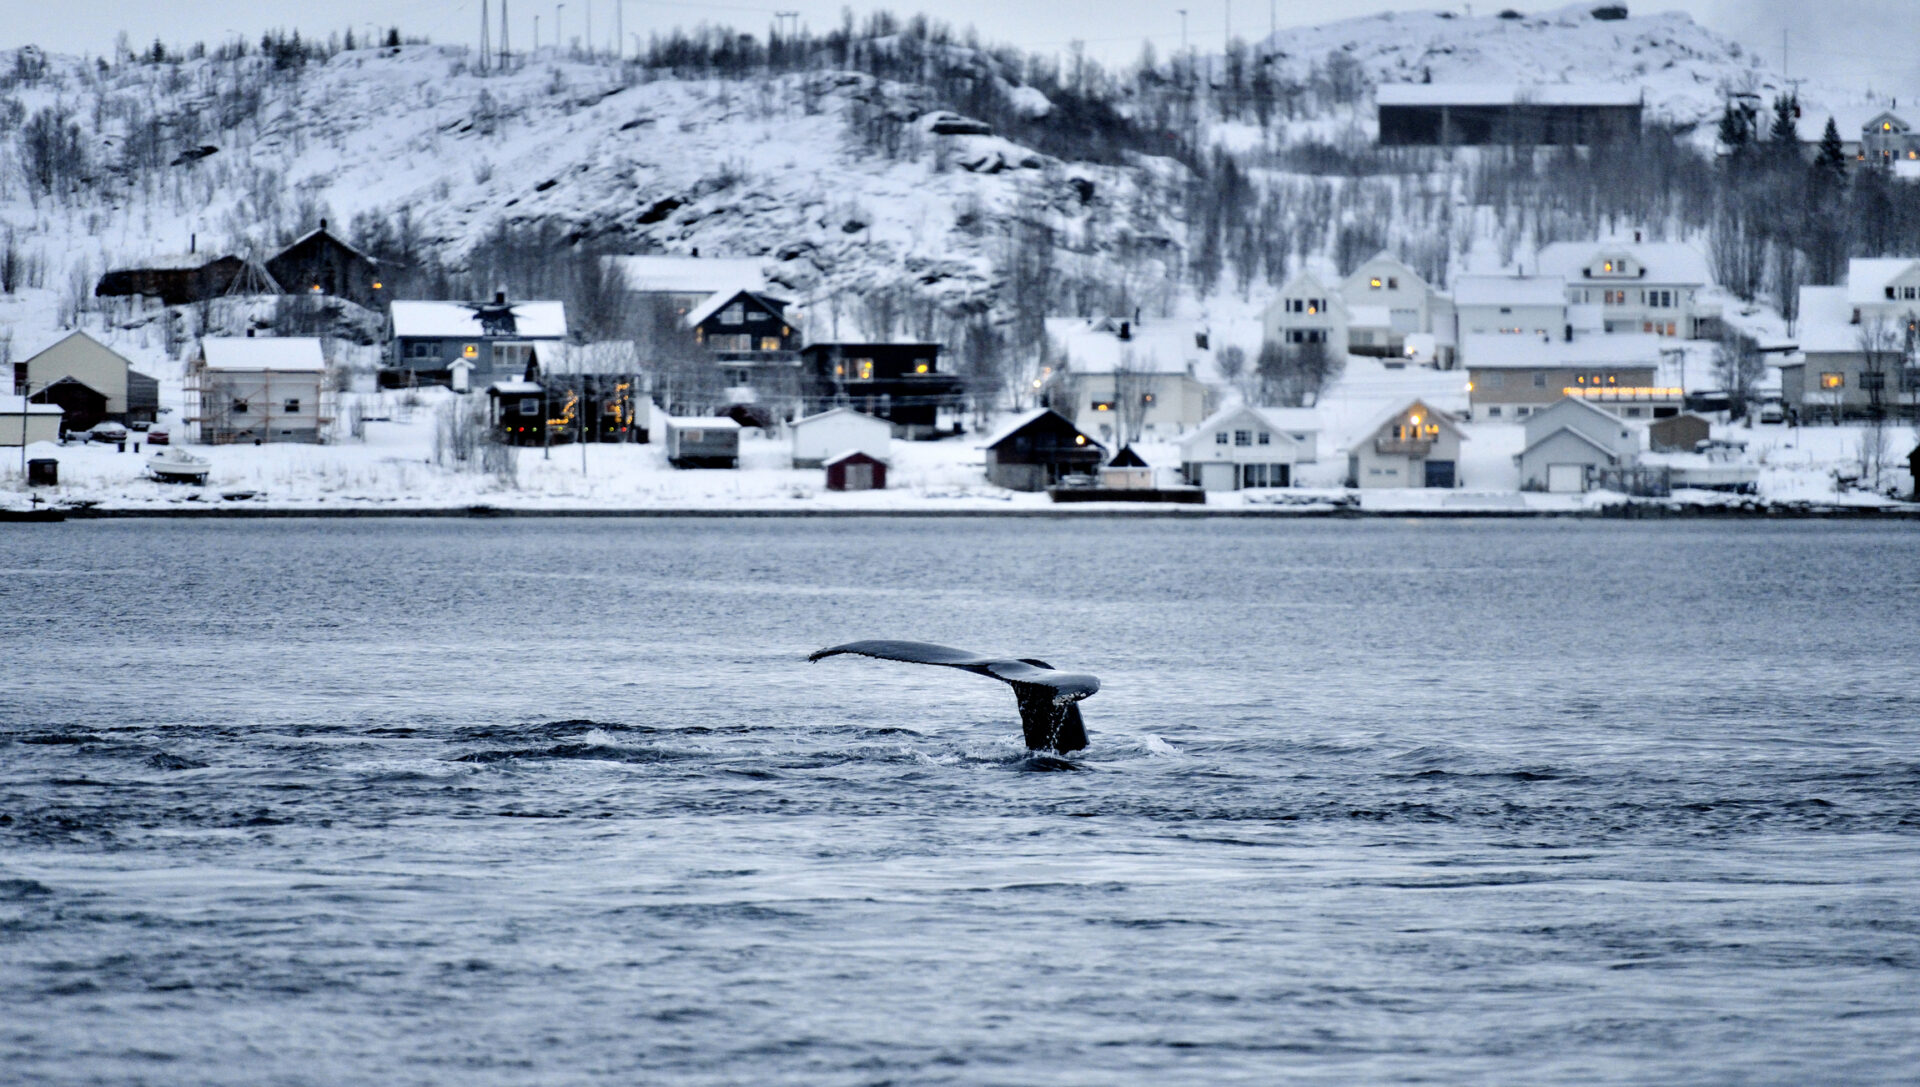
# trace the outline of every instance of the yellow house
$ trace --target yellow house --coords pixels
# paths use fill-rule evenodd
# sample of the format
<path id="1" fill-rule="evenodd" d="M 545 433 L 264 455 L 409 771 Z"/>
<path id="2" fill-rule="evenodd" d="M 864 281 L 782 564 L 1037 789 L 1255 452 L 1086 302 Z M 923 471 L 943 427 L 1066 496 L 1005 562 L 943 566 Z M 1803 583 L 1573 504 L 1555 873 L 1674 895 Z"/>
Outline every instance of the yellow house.
<path id="1" fill-rule="evenodd" d="M 117 422 L 154 421 L 158 410 L 158 381 L 132 369 L 129 360 L 78 330 L 16 365 L 16 393 L 23 378 L 26 394 L 37 402 L 58 404 L 67 411 L 66 424 L 69 430 L 85 430 L 106 419 Z M 98 397 L 69 397 L 68 392 L 79 393 L 83 387 Z"/>

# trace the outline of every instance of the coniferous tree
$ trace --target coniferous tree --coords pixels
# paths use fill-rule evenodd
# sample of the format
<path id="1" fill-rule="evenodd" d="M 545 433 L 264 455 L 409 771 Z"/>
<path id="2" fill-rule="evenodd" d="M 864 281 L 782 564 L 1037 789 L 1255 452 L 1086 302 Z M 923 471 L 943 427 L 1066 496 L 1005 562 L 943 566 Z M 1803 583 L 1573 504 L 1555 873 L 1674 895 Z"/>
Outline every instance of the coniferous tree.
<path id="1" fill-rule="evenodd" d="M 1844 145 L 1833 117 L 1829 117 L 1822 136 L 1814 165 L 1815 180 L 1837 186 L 1845 180 L 1847 167 Z"/>
<path id="2" fill-rule="evenodd" d="M 1751 140 L 1751 119 L 1746 112 L 1729 102 L 1725 108 L 1719 124 L 1718 133 L 1719 142 L 1730 156 L 1736 156 L 1746 149 Z"/>
<path id="3" fill-rule="evenodd" d="M 1769 141 L 1773 149 L 1784 159 L 1798 153 L 1799 140 L 1797 126 L 1799 107 L 1796 94 L 1775 97 L 1773 119 L 1769 134 Z"/>

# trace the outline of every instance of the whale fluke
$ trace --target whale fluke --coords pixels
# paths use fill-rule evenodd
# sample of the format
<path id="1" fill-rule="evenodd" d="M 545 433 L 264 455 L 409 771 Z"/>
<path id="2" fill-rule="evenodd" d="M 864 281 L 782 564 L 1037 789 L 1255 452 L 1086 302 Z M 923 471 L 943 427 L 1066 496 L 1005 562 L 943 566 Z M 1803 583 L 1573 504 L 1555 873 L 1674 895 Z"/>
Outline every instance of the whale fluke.
<path id="1" fill-rule="evenodd" d="M 1062 672 L 1040 660 L 992 657 L 935 644 L 897 640 L 863 640 L 825 648 L 808 655 L 809 662 L 840 654 L 861 655 L 880 659 L 952 667 L 998 679 L 1014 687 L 1028 749 L 1066 753 L 1083 749 L 1089 745 L 1077 702 L 1099 691 L 1099 680 L 1092 675 Z"/>

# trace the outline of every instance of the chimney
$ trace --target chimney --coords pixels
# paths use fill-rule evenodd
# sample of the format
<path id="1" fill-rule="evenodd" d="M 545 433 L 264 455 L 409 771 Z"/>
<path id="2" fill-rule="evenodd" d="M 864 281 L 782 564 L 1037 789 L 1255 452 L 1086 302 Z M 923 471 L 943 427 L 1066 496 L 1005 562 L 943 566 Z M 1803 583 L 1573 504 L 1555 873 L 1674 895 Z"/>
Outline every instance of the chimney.
<path id="1" fill-rule="evenodd" d="M 255 334 L 255 329 L 248 327 L 245 334 L 247 338 L 254 338 Z"/>
<path id="2" fill-rule="evenodd" d="M 1122 321 L 1119 326 L 1118 337 L 1121 341 L 1127 341 L 1131 339 L 1131 323 L 1127 321 Z"/>
<path id="3" fill-rule="evenodd" d="M 190 244 L 189 253 L 193 254 L 197 252 L 197 234 L 190 234 Z"/>
<path id="4" fill-rule="evenodd" d="M 700 255 L 699 248 L 696 246 L 691 248 L 690 255 L 694 258 L 698 258 Z"/>
<path id="5" fill-rule="evenodd" d="M 318 229 L 322 231 L 326 230 L 328 226 L 328 220 L 323 217 L 319 219 L 319 224 Z"/>
<path id="6" fill-rule="evenodd" d="M 1642 231 L 1635 229 L 1633 239 L 1636 244 L 1643 242 L 1642 241 Z"/>
<path id="7" fill-rule="evenodd" d="M 495 291 L 494 302 L 497 305 L 504 305 L 507 300 L 505 291 Z"/>
<path id="8" fill-rule="evenodd" d="M 1572 324 L 1568 323 L 1565 327 L 1564 337 L 1566 342 L 1572 342 L 1574 329 Z"/>

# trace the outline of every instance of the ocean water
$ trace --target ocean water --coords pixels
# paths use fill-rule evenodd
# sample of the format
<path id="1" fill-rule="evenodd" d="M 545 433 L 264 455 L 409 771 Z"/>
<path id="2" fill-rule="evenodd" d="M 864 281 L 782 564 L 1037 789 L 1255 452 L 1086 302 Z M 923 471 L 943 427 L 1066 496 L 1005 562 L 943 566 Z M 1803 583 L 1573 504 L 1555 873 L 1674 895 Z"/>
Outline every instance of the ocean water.
<path id="1" fill-rule="evenodd" d="M 1920 1054 L 1920 542 L 1911 527 L 1873 523 L 699 520 L 107 522 L 15 527 L 0 537 L 0 1080 L 10 1084 L 423 1084 L 1912 1083 Z M 1044 659 L 1104 681 L 1084 707 L 1093 746 L 1066 761 L 1028 758 L 1007 688 L 961 672 L 843 657 L 808 665 L 809 650 L 858 637 L 908 637 Z"/>

